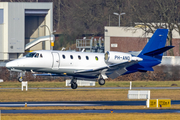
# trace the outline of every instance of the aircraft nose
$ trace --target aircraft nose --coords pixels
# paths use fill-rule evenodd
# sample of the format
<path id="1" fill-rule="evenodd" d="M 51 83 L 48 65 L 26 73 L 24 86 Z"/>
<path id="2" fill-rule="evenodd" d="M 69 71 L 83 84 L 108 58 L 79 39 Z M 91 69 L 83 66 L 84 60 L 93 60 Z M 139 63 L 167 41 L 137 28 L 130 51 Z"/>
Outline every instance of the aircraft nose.
<path id="1" fill-rule="evenodd" d="M 6 63 L 5 67 L 6 65 L 6 68 L 13 68 L 18 66 L 18 63 L 16 61 L 13 61 Z"/>

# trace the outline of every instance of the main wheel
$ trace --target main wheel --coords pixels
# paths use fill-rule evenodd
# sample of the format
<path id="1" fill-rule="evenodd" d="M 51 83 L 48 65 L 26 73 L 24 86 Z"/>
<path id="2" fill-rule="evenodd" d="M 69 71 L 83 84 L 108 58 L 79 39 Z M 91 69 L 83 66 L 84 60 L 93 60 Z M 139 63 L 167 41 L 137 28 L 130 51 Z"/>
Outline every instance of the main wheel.
<path id="1" fill-rule="evenodd" d="M 21 82 L 23 81 L 23 78 L 22 77 L 18 77 L 18 81 Z"/>
<path id="2" fill-rule="evenodd" d="M 105 80 L 103 79 L 99 79 L 98 82 L 100 85 L 104 85 L 105 84 Z"/>
<path id="3" fill-rule="evenodd" d="M 73 82 L 71 85 L 71 87 L 72 89 L 76 89 L 78 87 L 76 82 Z"/>

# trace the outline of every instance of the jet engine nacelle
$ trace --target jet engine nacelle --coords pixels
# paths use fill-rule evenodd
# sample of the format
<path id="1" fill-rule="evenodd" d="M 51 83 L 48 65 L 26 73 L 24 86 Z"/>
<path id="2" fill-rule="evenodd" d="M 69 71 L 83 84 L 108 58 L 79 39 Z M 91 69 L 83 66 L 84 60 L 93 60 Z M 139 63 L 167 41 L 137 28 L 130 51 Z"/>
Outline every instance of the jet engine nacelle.
<path id="1" fill-rule="evenodd" d="M 105 60 L 106 64 L 109 64 L 107 65 L 112 64 L 117 64 L 126 62 L 131 61 L 132 57 L 131 54 L 119 52 L 107 51 L 105 54 Z"/>

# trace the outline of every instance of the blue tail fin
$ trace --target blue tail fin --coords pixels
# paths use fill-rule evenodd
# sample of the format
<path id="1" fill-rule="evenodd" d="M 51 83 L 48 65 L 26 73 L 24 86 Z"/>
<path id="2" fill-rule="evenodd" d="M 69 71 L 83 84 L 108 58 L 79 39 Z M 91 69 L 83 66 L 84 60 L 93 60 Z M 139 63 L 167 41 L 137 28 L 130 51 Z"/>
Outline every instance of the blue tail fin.
<path id="1" fill-rule="evenodd" d="M 168 33 L 168 29 L 157 29 L 149 41 L 141 52 L 141 53 L 137 56 L 142 57 L 143 55 L 152 56 L 154 52 L 154 56 L 157 55 L 158 55 L 158 58 L 161 59 L 163 55 L 163 51 L 164 52 L 169 49 L 163 47 L 165 47 L 165 46 Z"/>
<path id="2" fill-rule="evenodd" d="M 167 37 L 168 33 L 168 29 L 157 29 L 149 41 L 141 52 L 138 56 L 139 57 L 143 59 L 143 61 L 137 62 L 139 63 L 133 65 L 126 68 L 127 72 L 123 74 L 127 74 L 139 71 L 140 72 L 153 71 L 153 66 L 155 66 L 161 63 L 162 58 L 163 54 L 163 52 L 164 52 L 170 49 L 175 46 L 167 46 L 165 47 Z"/>

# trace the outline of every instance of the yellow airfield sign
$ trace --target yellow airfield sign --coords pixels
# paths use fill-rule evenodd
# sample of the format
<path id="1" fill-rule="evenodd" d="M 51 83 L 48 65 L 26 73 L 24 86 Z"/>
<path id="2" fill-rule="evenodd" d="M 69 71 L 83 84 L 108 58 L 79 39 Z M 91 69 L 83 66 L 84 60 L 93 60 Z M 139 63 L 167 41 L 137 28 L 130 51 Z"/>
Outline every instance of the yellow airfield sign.
<path id="1" fill-rule="evenodd" d="M 148 108 L 149 107 L 167 107 L 171 107 L 171 99 L 150 99 L 148 100 L 147 100 L 149 104 L 149 106 L 148 105 L 147 103 Z"/>
<path id="2" fill-rule="evenodd" d="M 158 99 L 158 107 L 171 107 L 171 99 Z"/>
<path id="3" fill-rule="evenodd" d="M 150 99 L 149 102 L 149 107 L 157 107 L 157 100 L 155 99 Z"/>

